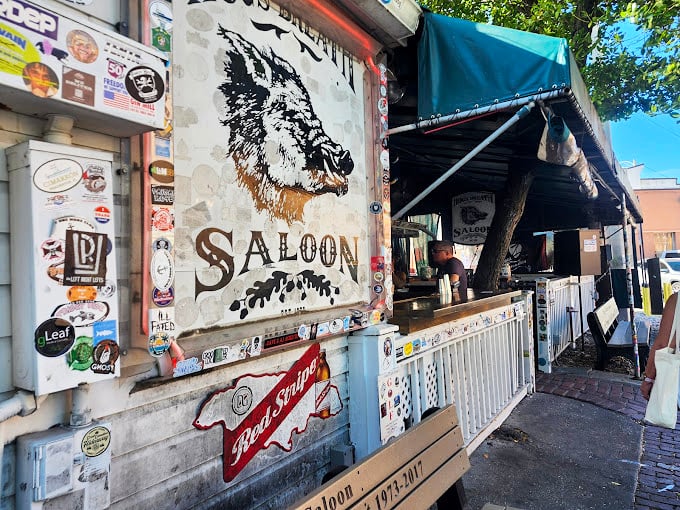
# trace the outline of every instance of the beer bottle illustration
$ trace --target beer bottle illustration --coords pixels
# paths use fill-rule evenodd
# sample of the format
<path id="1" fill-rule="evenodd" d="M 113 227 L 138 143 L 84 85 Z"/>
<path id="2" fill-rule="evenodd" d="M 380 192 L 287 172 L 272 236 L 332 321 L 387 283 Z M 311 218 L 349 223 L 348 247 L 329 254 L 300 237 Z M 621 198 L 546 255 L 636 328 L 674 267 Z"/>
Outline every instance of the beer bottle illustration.
<path id="1" fill-rule="evenodd" d="M 319 354 L 319 358 L 316 370 L 315 378 L 316 406 L 316 412 L 318 416 L 324 419 L 330 417 L 330 389 L 331 385 L 330 374 L 330 368 L 326 360 L 326 351 L 322 349 Z"/>

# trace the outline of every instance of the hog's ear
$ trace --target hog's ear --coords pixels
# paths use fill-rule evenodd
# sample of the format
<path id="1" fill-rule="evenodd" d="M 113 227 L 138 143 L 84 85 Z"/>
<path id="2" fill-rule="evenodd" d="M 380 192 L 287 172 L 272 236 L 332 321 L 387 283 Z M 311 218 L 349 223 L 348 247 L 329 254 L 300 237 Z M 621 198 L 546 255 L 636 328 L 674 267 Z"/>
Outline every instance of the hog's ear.
<path id="1" fill-rule="evenodd" d="M 270 88 L 272 80 L 272 72 L 270 63 L 266 56 L 261 53 L 253 44 L 243 39 L 240 35 L 225 29 L 219 25 L 218 31 L 218 35 L 222 36 L 226 44 L 226 53 L 229 61 L 225 65 L 225 71 L 236 79 L 245 82 L 250 81 L 255 85 L 268 89 Z"/>

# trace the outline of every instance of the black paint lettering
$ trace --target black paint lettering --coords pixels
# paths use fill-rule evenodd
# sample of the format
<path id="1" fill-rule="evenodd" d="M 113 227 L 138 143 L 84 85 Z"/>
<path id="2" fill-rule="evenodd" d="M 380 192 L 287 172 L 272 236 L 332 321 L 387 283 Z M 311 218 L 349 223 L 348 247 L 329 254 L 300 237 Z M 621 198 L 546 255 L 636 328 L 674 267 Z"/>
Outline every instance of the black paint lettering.
<path id="1" fill-rule="evenodd" d="M 326 267 L 331 267 L 335 263 L 337 256 L 337 249 L 335 240 L 331 235 L 326 235 L 322 238 L 321 242 L 319 252 L 320 250 L 320 259 L 322 264 Z"/>

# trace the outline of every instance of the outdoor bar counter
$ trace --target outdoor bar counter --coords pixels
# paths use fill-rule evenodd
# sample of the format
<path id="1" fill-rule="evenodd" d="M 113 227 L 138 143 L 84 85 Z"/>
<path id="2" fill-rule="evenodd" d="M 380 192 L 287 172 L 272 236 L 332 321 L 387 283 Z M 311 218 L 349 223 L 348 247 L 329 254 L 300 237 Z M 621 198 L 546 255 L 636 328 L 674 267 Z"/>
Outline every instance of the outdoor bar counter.
<path id="1" fill-rule="evenodd" d="M 401 334 L 408 334 L 445 323 L 497 308 L 507 306 L 516 301 L 522 299 L 522 292 L 517 290 L 491 292 L 468 289 L 466 299 L 462 299 L 458 292 L 454 292 L 452 302 L 444 304 L 440 302 L 439 294 L 435 293 L 411 297 L 413 292 L 410 288 L 407 293 L 395 293 L 394 300 L 393 316 L 390 322 L 397 325 Z"/>

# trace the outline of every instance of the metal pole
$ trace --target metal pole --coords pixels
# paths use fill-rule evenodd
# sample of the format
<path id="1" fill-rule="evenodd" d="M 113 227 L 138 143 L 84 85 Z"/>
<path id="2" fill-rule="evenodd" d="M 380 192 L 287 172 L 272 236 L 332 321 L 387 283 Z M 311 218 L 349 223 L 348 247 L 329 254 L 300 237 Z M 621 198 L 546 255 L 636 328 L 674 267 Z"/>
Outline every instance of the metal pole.
<path id="1" fill-rule="evenodd" d="M 622 210 L 623 232 L 624 253 L 626 273 L 626 278 L 629 307 L 629 315 L 631 330 L 633 347 L 635 358 L 635 378 L 639 379 L 641 375 L 638 345 L 637 329 L 635 323 L 632 275 L 628 245 L 627 225 L 628 223 L 628 214 L 626 206 L 626 196 L 623 192 L 621 206 Z"/>
<path id="2" fill-rule="evenodd" d="M 476 147 L 419 194 L 399 211 L 391 217 L 393 221 L 400 218 L 432 191 L 457 171 L 470 160 L 490 144 L 504 132 L 522 118 L 529 114 L 530 110 L 536 105 L 533 101 L 519 109 L 510 119 L 508 119 L 505 123 L 492 133 Z"/>

